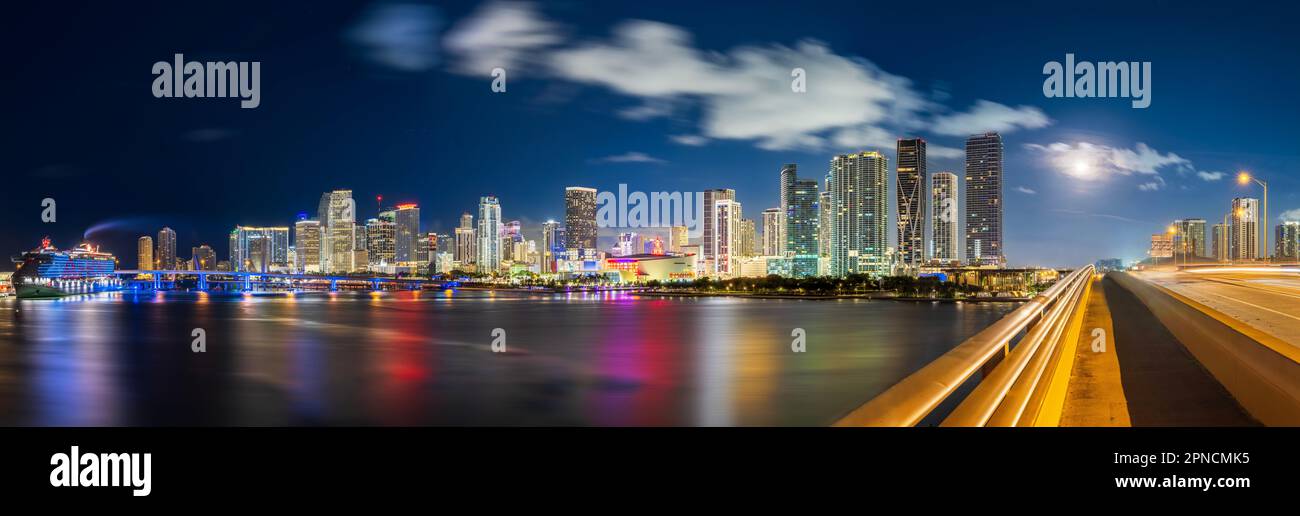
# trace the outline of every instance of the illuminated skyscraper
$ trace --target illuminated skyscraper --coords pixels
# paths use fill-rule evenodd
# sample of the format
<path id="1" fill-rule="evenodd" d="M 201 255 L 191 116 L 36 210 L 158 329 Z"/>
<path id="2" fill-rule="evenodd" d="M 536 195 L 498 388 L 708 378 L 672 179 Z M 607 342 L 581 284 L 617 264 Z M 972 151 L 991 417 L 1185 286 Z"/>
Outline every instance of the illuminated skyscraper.
<path id="1" fill-rule="evenodd" d="M 377 271 L 382 269 L 386 266 L 396 265 L 396 237 L 397 233 L 396 220 L 396 211 L 391 209 L 379 212 L 378 217 L 366 220 L 367 250 L 367 260 L 372 271 Z"/>
<path id="2" fill-rule="evenodd" d="M 757 256 L 757 236 L 756 227 L 753 219 L 743 218 L 741 221 L 741 239 L 739 257 L 748 257 Z"/>
<path id="3" fill-rule="evenodd" d="M 933 233 L 931 240 L 932 249 L 930 255 L 934 260 L 943 264 L 961 261 L 961 255 L 959 250 L 961 219 L 958 202 L 959 186 L 958 177 L 953 172 L 936 172 L 932 177 L 932 198 L 933 213 L 931 225 Z"/>
<path id="4" fill-rule="evenodd" d="M 785 211 L 781 208 L 770 208 L 763 211 L 763 254 L 766 256 L 782 256 L 785 238 Z"/>
<path id="5" fill-rule="evenodd" d="M 1295 261 L 1300 258 L 1300 222 L 1296 221 L 1284 221 L 1275 227 L 1275 256 L 1279 259 L 1287 261 Z"/>
<path id="6" fill-rule="evenodd" d="M 164 227 L 158 234 L 157 243 L 157 250 L 155 259 L 158 265 L 158 270 L 175 270 L 178 266 L 176 251 L 176 232 L 168 227 Z"/>
<path id="7" fill-rule="evenodd" d="M 968 264 L 1006 266 L 1003 244 L 1003 143 L 999 133 L 987 133 L 969 137 L 966 142 L 965 180 L 966 184 L 966 260 Z"/>
<path id="8" fill-rule="evenodd" d="M 477 231 L 478 245 L 477 257 L 478 271 L 484 273 L 490 273 L 498 270 L 502 263 L 501 242 L 500 235 L 502 224 L 500 203 L 495 196 L 485 196 L 480 198 L 478 217 L 478 227 Z"/>
<path id="9" fill-rule="evenodd" d="M 888 272 L 887 251 L 887 211 L 888 205 L 887 158 L 877 151 L 834 156 L 830 165 L 829 189 L 831 193 L 831 228 L 830 272 L 834 277 L 857 273 L 882 275 Z"/>
<path id="10" fill-rule="evenodd" d="M 896 149 L 897 200 L 898 250 L 902 263 L 910 267 L 916 267 L 923 263 L 925 258 L 925 219 L 927 199 L 926 144 L 925 140 L 918 138 L 897 140 Z"/>
<path id="11" fill-rule="evenodd" d="M 153 239 L 149 236 L 142 236 L 138 239 L 137 248 L 138 263 L 137 270 L 154 270 L 156 266 L 154 258 Z"/>
<path id="12" fill-rule="evenodd" d="M 296 267 L 299 272 L 309 274 L 318 274 L 323 271 L 321 249 L 322 232 L 320 220 L 311 219 L 300 219 L 295 223 L 294 242 L 297 263 Z"/>
<path id="13" fill-rule="evenodd" d="M 420 228 L 420 210 L 416 204 L 402 204 L 397 206 L 395 213 L 395 261 L 398 265 L 406 267 L 419 267 L 421 261 L 419 248 L 421 235 Z"/>
<path id="14" fill-rule="evenodd" d="M 711 245 L 713 249 L 714 269 L 719 276 L 728 277 L 734 275 L 737 271 L 742 243 L 742 207 L 741 203 L 732 199 L 720 199 L 714 202 L 714 209 L 713 240 Z"/>
<path id="15" fill-rule="evenodd" d="M 270 272 L 274 269 L 288 269 L 289 227 L 264 227 L 238 226 L 231 232 L 230 243 L 230 262 L 235 271 L 254 272 Z"/>
<path id="16" fill-rule="evenodd" d="M 328 271 L 334 273 L 347 273 L 355 269 L 355 225 L 356 221 L 355 204 L 352 198 L 352 190 L 335 190 L 329 193 L 325 216 L 322 220 L 325 232 L 325 243 L 328 250 L 326 261 L 328 265 Z"/>
<path id="17" fill-rule="evenodd" d="M 1212 257 L 1219 261 L 1228 261 L 1229 257 L 1229 240 L 1230 226 L 1223 224 L 1214 224 L 1212 232 Z"/>
<path id="18" fill-rule="evenodd" d="M 715 248 L 714 244 L 715 238 L 714 225 L 716 222 L 716 217 L 714 211 L 716 206 L 716 202 L 720 200 L 735 200 L 735 191 L 731 189 L 714 189 L 704 191 L 702 222 L 703 226 L 702 231 L 702 248 L 704 255 L 704 259 L 712 259 Z"/>
<path id="19" fill-rule="evenodd" d="M 1259 258 L 1258 232 L 1260 201 L 1255 198 L 1234 198 L 1232 203 L 1230 256 L 1232 260 L 1254 260 Z"/>
<path id="20" fill-rule="evenodd" d="M 560 255 L 564 252 L 565 244 L 562 240 L 565 236 L 564 232 L 561 229 L 559 223 L 553 220 L 549 220 L 543 224 L 542 261 L 541 265 L 543 273 L 551 273 L 556 271 L 556 261 Z"/>
<path id="21" fill-rule="evenodd" d="M 819 252 L 818 241 L 820 219 L 819 208 L 820 194 L 817 181 L 810 179 L 796 179 L 786 196 L 785 223 L 785 235 L 784 256 L 790 259 L 790 273 L 796 277 L 809 277 L 817 274 Z"/>
<path id="22" fill-rule="evenodd" d="M 828 188 L 819 193 L 819 203 L 818 216 L 819 220 L 818 235 L 818 254 L 820 258 L 830 258 L 831 241 L 832 219 L 834 213 L 831 193 L 829 190 L 829 175 L 826 183 Z"/>
<path id="23" fill-rule="evenodd" d="M 597 248 L 597 222 L 596 218 L 597 206 L 596 200 L 597 192 L 595 188 L 577 187 L 566 187 L 565 192 L 565 230 L 568 249 L 576 249 L 581 250 Z"/>

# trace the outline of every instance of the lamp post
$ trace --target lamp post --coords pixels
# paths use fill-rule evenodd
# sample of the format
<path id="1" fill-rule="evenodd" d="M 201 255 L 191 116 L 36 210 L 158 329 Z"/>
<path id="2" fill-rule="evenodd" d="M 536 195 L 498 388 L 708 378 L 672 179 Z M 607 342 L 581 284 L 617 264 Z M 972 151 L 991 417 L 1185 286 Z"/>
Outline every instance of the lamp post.
<path id="1" fill-rule="evenodd" d="M 1257 223 L 1260 227 L 1260 232 L 1262 236 L 1259 246 L 1259 254 L 1260 258 L 1267 259 L 1268 229 L 1269 222 L 1268 215 L 1268 186 L 1266 182 L 1245 171 L 1240 171 L 1238 177 L 1239 184 L 1246 185 L 1252 181 L 1260 185 L 1263 191 L 1262 214 Z"/>

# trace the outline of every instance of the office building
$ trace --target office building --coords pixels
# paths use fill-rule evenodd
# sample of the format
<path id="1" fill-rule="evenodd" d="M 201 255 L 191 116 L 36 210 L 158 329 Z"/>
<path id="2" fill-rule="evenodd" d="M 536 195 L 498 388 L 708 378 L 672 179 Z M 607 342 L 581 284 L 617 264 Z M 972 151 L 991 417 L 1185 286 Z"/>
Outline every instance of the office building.
<path id="1" fill-rule="evenodd" d="M 829 189 L 831 193 L 831 243 L 829 272 L 835 276 L 858 274 L 884 275 L 889 271 L 887 227 L 888 190 L 887 179 L 887 158 L 878 152 L 870 151 L 835 156 L 830 163 Z"/>
<path id="2" fill-rule="evenodd" d="M 819 255 L 818 239 L 820 232 L 820 194 L 817 180 L 796 178 L 786 195 L 785 220 L 785 244 L 780 255 L 790 259 L 790 269 L 793 276 L 800 277 L 813 276 L 817 274 L 817 259 Z"/>
<path id="3" fill-rule="evenodd" d="M 912 269 L 924 263 L 926 250 L 925 239 L 925 221 L 927 199 L 926 142 L 919 138 L 896 140 L 896 191 L 897 211 L 896 215 L 898 251 L 900 262 L 907 268 Z"/>
<path id="4" fill-rule="evenodd" d="M 565 219 L 564 226 L 568 249 L 587 250 L 593 250 L 597 248 L 597 222 L 596 217 L 597 205 L 596 201 L 597 193 L 596 189 L 584 187 L 567 187 L 565 191 Z"/>
<path id="5" fill-rule="evenodd" d="M 176 249 L 177 243 L 175 231 L 168 227 L 163 227 L 158 234 L 155 261 L 156 261 L 158 270 L 176 270 L 179 264 L 177 258 Z"/>
<path id="6" fill-rule="evenodd" d="M 1214 224 L 1212 231 L 1212 257 L 1216 260 L 1223 262 L 1229 260 L 1229 242 L 1230 226 L 1223 224 Z"/>
<path id="7" fill-rule="evenodd" d="M 997 132 L 968 137 L 965 146 L 966 218 L 965 222 L 966 240 L 966 262 L 972 265 L 990 265 L 1002 267 L 1006 264 L 1003 242 L 1003 141 Z"/>
<path id="8" fill-rule="evenodd" d="M 1260 258 L 1258 245 L 1260 204 L 1259 199 L 1251 198 L 1235 198 L 1232 202 L 1230 256 L 1232 260 L 1255 260 Z"/>
<path id="9" fill-rule="evenodd" d="M 417 267 L 422 265 L 420 255 L 421 240 L 422 234 L 420 230 L 420 211 L 417 205 L 413 203 L 397 205 L 394 215 L 395 236 L 394 245 L 394 261 L 398 266 L 407 267 Z"/>
<path id="10" fill-rule="evenodd" d="M 669 251 L 678 254 L 683 253 L 685 246 L 689 245 L 689 230 L 688 226 L 682 225 L 672 226 L 670 230 Z"/>
<path id="11" fill-rule="evenodd" d="M 1206 219 L 1181 219 L 1173 222 L 1176 229 L 1175 240 L 1175 250 L 1181 258 L 1202 257 L 1206 256 Z"/>
<path id="12" fill-rule="evenodd" d="M 764 256 L 780 256 L 783 254 L 785 245 L 785 211 L 781 208 L 770 208 L 763 211 L 763 233 L 762 237 L 763 243 L 762 248 Z"/>
<path id="13" fill-rule="evenodd" d="M 322 256 L 322 232 L 320 220 L 310 219 L 300 219 L 295 223 L 294 238 L 294 244 L 296 252 L 296 268 L 300 273 L 309 274 L 318 274 L 323 271 Z"/>
<path id="14" fill-rule="evenodd" d="M 1284 221 L 1275 227 L 1275 256 L 1280 260 L 1292 262 L 1297 261 L 1300 257 L 1300 221 Z"/>
<path id="15" fill-rule="evenodd" d="M 714 272 L 723 277 L 729 277 L 736 273 L 741 251 L 743 226 L 742 221 L 742 207 L 741 203 L 732 199 L 719 199 L 714 202 L 713 212 L 714 216 L 712 249 L 713 249 Z"/>
<path id="16" fill-rule="evenodd" d="M 932 177 L 932 219 L 931 256 L 933 260 L 942 264 L 947 264 L 961 261 L 959 249 L 961 226 L 961 218 L 958 202 L 959 185 L 958 177 L 954 172 L 936 172 Z"/>
<path id="17" fill-rule="evenodd" d="M 191 248 L 191 264 L 192 270 L 201 271 L 216 271 L 217 257 L 214 250 L 208 244 L 203 244 L 198 247 Z"/>
<path id="18" fill-rule="evenodd" d="M 489 274 L 498 271 L 502 264 L 501 240 L 500 235 L 503 224 L 501 217 L 501 207 L 498 199 L 493 196 L 485 196 L 480 198 L 478 217 L 477 240 L 478 238 L 477 259 L 478 271 Z"/>
<path id="19" fill-rule="evenodd" d="M 703 226 L 702 231 L 702 236 L 704 259 L 709 260 L 713 259 L 713 254 L 715 247 L 713 243 L 716 239 L 714 229 L 716 218 L 714 211 L 716 206 L 716 202 L 722 200 L 735 200 L 735 191 L 731 189 L 713 189 L 704 191 L 702 222 Z"/>
<path id="20" fill-rule="evenodd" d="M 137 270 L 154 270 L 156 266 L 154 255 L 153 241 L 152 237 L 146 235 L 139 238 L 137 244 Z"/>

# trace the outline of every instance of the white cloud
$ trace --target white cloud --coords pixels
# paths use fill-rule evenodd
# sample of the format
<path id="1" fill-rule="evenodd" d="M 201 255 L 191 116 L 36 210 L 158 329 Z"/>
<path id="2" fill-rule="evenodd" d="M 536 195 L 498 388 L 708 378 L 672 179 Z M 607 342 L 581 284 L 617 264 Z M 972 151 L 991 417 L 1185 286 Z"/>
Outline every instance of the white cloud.
<path id="1" fill-rule="evenodd" d="M 1059 172 L 1075 179 L 1086 181 L 1102 181 L 1114 176 L 1140 175 L 1149 177 L 1148 181 L 1138 187 L 1145 192 L 1161 188 L 1165 182 L 1160 172 L 1166 169 L 1185 171 L 1193 169 L 1191 162 L 1173 153 L 1163 154 L 1142 143 L 1137 143 L 1134 149 L 1118 148 L 1085 142 L 1070 144 L 1058 142 L 1047 145 L 1029 144 L 1025 148 L 1043 153 L 1049 164 Z"/>
<path id="2" fill-rule="evenodd" d="M 666 163 L 666 161 L 658 158 L 653 157 L 641 152 L 634 151 L 616 155 L 608 156 L 591 160 L 594 163 Z"/>
<path id="3" fill-rule="evenodd" d="M 1024 186 L 1017 186 L 1015 191 L 1029 195 L 1035 195 L 1037 192 L 1034 190 Z"/>
<path id="4" fill-rule="evenodd" d="M 681 134 L 683 135 L 673 135 L 669 138 L 674 142 L 682 145 L 693 146 L 701 146 L 708 143 L 709 139 L 705 137 L 697 135 Z"/>
<path id="5" fill-rule="evenodd" d="M 1300 221 L 1300 208 L 1282 212 L 1278 217 L 1278 221 Z"/>
<path id="6" fill-rule="evenodd" d="M 698 48 L 691 33 L 678 26 L 646 20 L 627 20 L 614 26 L 609 37 L 571 42 L 556 24 L 543 18 L 534 4 L 493 2 L 457 24 L 444 40 L 459 73 L 485 74 L 494 66 L 525 66 L 531 71 L 526 75 L 600 87 L 639 102 L 616 113 L 622 118 L 643 121 L 684 112 L 699 113 L 694 139 L 673 140 L 689 146 L 711 139 L 751 141 L 760 148 L 774 150 L 852 150 L 864 147 L 891 149 L 898 135 L 925 133 L 961 135 L 988 130 L 1008 131 L 1046 126 L 1052 122 L 1039 109 L 1027 106 L 1013 108 L 982 99 L 970 111 L 929 118 L 931 114 L 948 111 L 933 97 L 917 92 L 909 79 L 886 72 L 865 59 L 837 54 L 824 43 L 807 39 L 791 46 L 776 44 L 744 45 L 721 51 Z M 943 158 L 960 158 L 961 150 L 935 145 L 930 154 Z M 804 69 L 806 92 L 791 91 L 794 69 Z"/>
<path id="7" fill-rule="evenodd" d="M 1196 173 L 1198 177 L 1205 181 L 1218 181 L 1222 179 L 1226 174 L 1222 172 L 1217 171 L 1211 172 L 1204 171 L 1200 171 Z"/>
<path id="8" fill-rule="evenodd" d="M 453 69 L 459 73 L 470 75 L 486 75 L 499 66 L 510 72 L 533 65 L 537 52 L 564 41 L 559 27 L 541 16 L 536 7 L 532 3 L 495 1 L 485 4 L 450 30 L 444 39 L 445 48 L 457 58 Z"/>
<path id="9" fill-rule="evenodd" d="M 1014 108 L 986 100 L 979 100 L 969 111 L 935 117 L 931 130 L 937 134 L 957 136 L 963 136 L 991 131 L 1005 133 L 1014 131 L 1021 128 L 1036 129 L 1048 126 L 1053 122 L 1040 108 L 1024 105 Z"/>
<path id="10" fill-rule="evenodd" d="M 383 66 L 403 71 L 413 72 L 427 70 L 434 66 L 438 60 L 437 33 L 441 25 L 441 20 L 436 9 L 428 5 L 410 4 L 381 4 L 369 8 L 355 25 L 346 32 L 345 37 L 368 59 Z"/>
<path id="11" fill-rule="evenodd" d="M 964 158 L 965 154 L 964 150 L 956 148 L 932 144 L 927 144 L 927 156 L 930 157 L 955 159 L 960 158 Z"/>

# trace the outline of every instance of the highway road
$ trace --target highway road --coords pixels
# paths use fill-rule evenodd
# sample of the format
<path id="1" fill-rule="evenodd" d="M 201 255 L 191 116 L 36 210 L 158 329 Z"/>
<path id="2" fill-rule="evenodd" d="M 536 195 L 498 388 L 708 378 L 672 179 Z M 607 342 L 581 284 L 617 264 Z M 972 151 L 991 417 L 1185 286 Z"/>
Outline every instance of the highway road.
<path id="1" fill-rule="evenodd" d="M 1213 309 L 1296 348 L 1291 351 L 1300 351 L 1300 274 L 1257 271 L 1250 269 L 1220 269 L 1201 272 L 1144 272 L 1136 275 Z"/>

